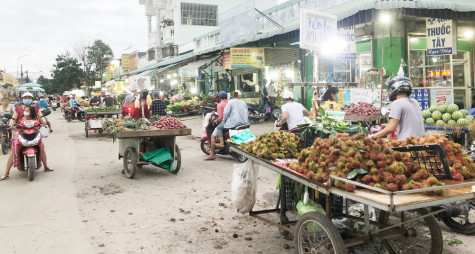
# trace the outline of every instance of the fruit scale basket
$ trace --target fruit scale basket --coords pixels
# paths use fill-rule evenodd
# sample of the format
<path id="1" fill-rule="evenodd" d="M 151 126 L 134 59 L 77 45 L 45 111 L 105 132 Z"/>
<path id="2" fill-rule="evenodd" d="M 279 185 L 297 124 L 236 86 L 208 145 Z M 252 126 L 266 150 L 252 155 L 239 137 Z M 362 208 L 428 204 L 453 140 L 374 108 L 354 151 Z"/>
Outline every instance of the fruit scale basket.
<path id="1" fill-rule="evenodd" d="M 367 241 L 382 241 L 386 249 L 391 253 L 406 253 L 404 249 L 417 244 L 427 253 L 443 253 L 443 241 L 441 232 L 434 215 L 452 208 L 470 203 L 475 201 L 475 194 L 471 189 L 475 184 L 475 180 L 460 183 L 450 180 L 452 176 L 448 167 L 443 149 L 438 145 L 425 145 L 421 146 L 394 148 L 398 150 L 411 153 L 411 158 L 440 178 L 446 185 L 429 188 L 392 192 L 372 187 L 368 185 L 331 175 L 328 185 L 320 183 L 286 167 L 284 163 L 278 163 L 266 160 L 244 151 L 235 146 L 231 146 L 230 150 L 245 157 L 261 166 L 279 173 L 282 177 L 280 193 L 278 203 L 274 209 L 255 211 L 250 211 L 250 215 L 272 225 L 277 226 L 282 235 L 287 235 L 292 232 L 297 253 L 346 253 L 347 247 L 363 244 Z M 311 195 L 315 202 L 322 204 L 326 214 L 318 212 L 309 212 L 300 217 L 297 221 L 290 221 L 285 213 L 294 209 L 295 201 L 289 200 L 288 189 L 291 181 L 298 182 L 315 191 L 315 195 Z M 364 224 L 363 235 L 349 236 L 344 233 L 345 241 L 331 219 L 347 218 Z M 333 187 L 332 182 L 338 180 L 359 186 L 353 193 Z M 362 216 L 348 215 L 349 200 L 363 204 Z M 372 208 L 379 210 L 379 221 L 370 220 L 370 212 Z M 444 209 L 431 212 L 426 208 L 432 206 L 451 204 Z M 277 214 L 280 218 L 280 222 L 275 222 L 269 214 Z M 427 192 L 443 192 L 443 195 L 427 195 Z"/>

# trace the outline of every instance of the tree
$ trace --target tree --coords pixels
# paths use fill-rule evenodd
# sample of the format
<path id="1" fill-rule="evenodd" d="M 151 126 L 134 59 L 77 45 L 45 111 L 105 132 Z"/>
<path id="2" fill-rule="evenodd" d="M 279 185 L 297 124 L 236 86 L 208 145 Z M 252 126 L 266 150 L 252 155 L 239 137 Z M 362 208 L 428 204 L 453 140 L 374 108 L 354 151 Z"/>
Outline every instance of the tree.
<path id="1" fill-rule="evenodd" d="M 52 81 L 53 80 L 49 79 L 46 78 L 42 75 L 41 74 L 39 78 L 38 76 L 37 83 L 40 84 L 44 88 L 46 93 L 49 94 L 55 94 L 59 93 L 59 91 L 57 87 L 53 86 Z"/>
<path id="2" fill-rule="evenodd" d="M 80 88 L 80 81 L 83 76 L 81 65 L 77 59 L 71 57 L 68 51 L 63 54 L 56 56 L 56 64 L 53 65 L 52 78 L 52 89 L 60 93 L 76 88 Z"/>
<path id="3" fill-rule="evenodd" d="M 84 77 L 88 86 L 93 86 L 96 79 L 97 80 L 101 80 L 102 74 L 107 66 L 113 58 L 113 53 L 109 45 L 105 43 L 101 40 L 95 40 L 91 46 L 84 44 L 80 45 L 75 48 L 75 52 L 78 58 L 83 65 L 83 69 Z"/>

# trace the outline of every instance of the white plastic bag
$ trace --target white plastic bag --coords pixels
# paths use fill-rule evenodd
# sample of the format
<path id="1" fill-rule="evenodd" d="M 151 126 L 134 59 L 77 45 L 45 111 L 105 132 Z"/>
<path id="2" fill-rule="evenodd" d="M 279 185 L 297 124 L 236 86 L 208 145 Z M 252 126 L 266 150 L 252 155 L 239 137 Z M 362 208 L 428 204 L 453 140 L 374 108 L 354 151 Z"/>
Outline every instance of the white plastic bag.
<path id="1" fill-rule="evenodd" d="M 48 127 L 49 126 L 44 125 L 42 126 L 41 126 L 39 130 L 40 130 L 41 136 L 43 138 L 47 138 L 49 135 L 50 131 Z"/>
<path id="2" fill-rule="evenodd" d="M 232 183 L 232 201 L 237 212 L 244 213 L 251 211 L 255 203 L 256 199 L 257 186 L 258 166 L 253 161 L 248 160 L 247 162 L 240 164 L 234 164 L 233 178 Z"/>

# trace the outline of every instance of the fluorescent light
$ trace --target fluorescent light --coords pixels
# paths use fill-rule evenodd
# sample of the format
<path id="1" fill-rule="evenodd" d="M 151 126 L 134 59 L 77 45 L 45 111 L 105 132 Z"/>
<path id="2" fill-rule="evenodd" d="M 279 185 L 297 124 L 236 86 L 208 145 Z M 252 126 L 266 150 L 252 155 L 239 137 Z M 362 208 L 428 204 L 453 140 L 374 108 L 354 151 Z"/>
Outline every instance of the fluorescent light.
<path id="1" fill-rule="evenodd" d="M 379 17 L 379 21 L 383 23 L 384 24 L 389 24 L 391 20 L 391 18 L 390 14 L 386 12 L 382 12 Z"/>
<path id="2" fill-rule="evenodd" d="M 472 30 L 470 29 L 466 30 L 464 33 L 464 37 L 469 40 L 471 40 L 474 36 L 474 34 Z"/>

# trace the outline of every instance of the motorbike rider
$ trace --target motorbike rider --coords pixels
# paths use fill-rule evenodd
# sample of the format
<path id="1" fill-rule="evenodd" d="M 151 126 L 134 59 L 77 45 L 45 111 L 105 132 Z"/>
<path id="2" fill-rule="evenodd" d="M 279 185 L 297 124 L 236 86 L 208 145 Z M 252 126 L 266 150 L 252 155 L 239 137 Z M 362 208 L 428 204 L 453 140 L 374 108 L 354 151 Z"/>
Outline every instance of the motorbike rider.
<path id="1" fill-rule="evenodd" d="M 390 101 L 392 101 L 390 114 L 389 115 L 389 124 L 386 125 L 384 129 L 374 134 L 370 135 L 370 137 L 375 138 L 383 137 L 391 133 L 397 129 L 398 133 L 397 138 L 401 140 L 411 136 L 419 137 L 420 138 L 425 134 L 424 123 L 420 106 L 418 102 L 414 99 L 409 97 L 412 92 L 412 83 L 410 79 L 405 77 L 397 76 L 388 80 L 388 92 Z"/>
<path id="2" fill-rule="evenodd" d="M 83 105 L 76 99 L 76 95 L 75 94 L 71 94 L 71 99 L 69 101 L 70 109 L 73 111 L 78 111 L 78 107 Z"/>
<path id="3" fill-rule="evenodd" d="M 234 90 L 233 95 L 233 99 L 229 100 L 224 109 L 222 122 L 217 126 L 217 135 L 219 139 L 219 146 L 224 148 L 224 131 L 230 129 L 237 127 L 241 125 L 249 125 L 248 112 L 248 107 L 246 103 L 242 100 L 238 98 L 240 96 L 238 92 Z"/>
<path id="4" fill-rule="evenodd" d="M 45 96 L 44 95 L 40 95 L 39 97 L 39 101 L 36 102 L 35 106 L 38 106 L 40 110 L 41 111 L 50 109 L 49 108 L 49 103 L 45 100 Z M 54 132 L 53 131 L 51 127 L 51 124 L 45 117 L 50 132 Z"/>
<path id="5" fill-rule="evenodd" d="M 217 107 L 218 118 L 213 121 L 213 124 L 216 125 L 222 122 L 224 115 L 224 109 L 228 102 L 228 96 L 227 92 L 223 91 L 222 91 L 217 94 L 220 100 L 220 101 Z M 204 160 L 214 160 L 216 151 L 215 148 L 216 139 L 218 128 L 216 127 L 211 135 L 210 150 L 211 150 L 210 155 Z"/>
<path id="6" fill-rule="evenodd" d="M 90 105 L 93 106 L 99 106 L 101 104 L 101 100 L 96 93 L 93 98 L 90 101 Z"/>
<path id="7" fill-rule="evenodd" d="M 297 128 L 301 124 L 305 124 L 304 116 L 309 116 L 310 112 L 300 103 L 294 101 L 294 96 L 293 92 L 286 90 L 283 94 L 284 105 L 282 107 L 282 118 L 280 122 L 275 125 L 278 127 L 282 127 L 281 130 L 289 130 L 291 131 Z"/>
<path id="8" fill-rule="evenodd" d="M 15 111 L 10 122 L 9 126 L 12 127 L 19 121 L 20 121 L 27 115 L 28 118 L 31 113 L 29 110 L 24 110 L 31 105 L 33 100 L 33 94 L 27 92 L 22 95 L 22 100 L 23 104 L 15 108 Z M 44 171 L 46 172 L 55 171 L 49 167 L 47 163 L 47 157 L 43 142 L 39 147 L 40 151 L 39 157 L 42 162 L 44 166 Z M 5 174 L 0 178 L 0 180 L 4 180 L 9 178 L 9 172 L 13 164 L 14 150 L 20 150 L 19 149 L 12 149 L 12 152 L 9 157 L 7 162 Z M 36 120 L 40 121 L 41 123 L 46 124 L 46 121 L 42 113 L 37 106 L 34 106 L 35 109 L 34 112 L 36 115 Z M 13 140 L 13 146 L 21 146 L 17 140 Z"/>

